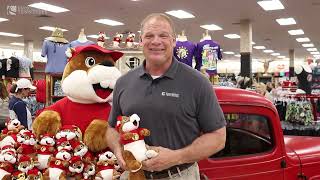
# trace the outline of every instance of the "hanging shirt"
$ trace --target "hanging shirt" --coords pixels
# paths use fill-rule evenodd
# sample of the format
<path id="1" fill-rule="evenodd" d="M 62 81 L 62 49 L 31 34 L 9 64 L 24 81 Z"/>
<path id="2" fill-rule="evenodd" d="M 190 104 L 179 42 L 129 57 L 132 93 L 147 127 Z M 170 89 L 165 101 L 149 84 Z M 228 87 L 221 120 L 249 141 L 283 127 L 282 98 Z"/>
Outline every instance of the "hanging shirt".
<path id="1" fill-rule="evenodd" d="M 195 67 L 198 71 L 203 66 L 207 71 L 208 74 L 216 74 L 217 72 L 217 60 L 221 60 L 222 59 L 222 55 L 220 49 L 220 45 L 214 41 L 212 40 L 205 40 L 200 42 L 197 44 L 196 53 L 195 51 L 196 67 Z"/>
<path id="2" fill-rule="evenodd" d="M 54 42 L 47 40 L 46 39 L 43 43 L 41 56 L 43 57 L 47 56 L 47 61 L 45 69 L 46 74 L 47 73 L 62 73 L 67 63 L 67 57 L 65 53 L 67 49 L 70 45 L 69 44 L 59 43 Z"/>
<path id="3" fill-rule="evenodd" d="M 21 126 L 22 125 L 30 130 L 31 130 L 32 122 L 32 117 L 30 112 L 27 107 L 26 103 L 21 99 L 14 96 L 12 96 L 9 101 L 9 107 L 8 105 L 9 111 L 9 115 L 10 119 L 17 119 L 21 122 Z"/>
<path id="4" fill-rule="evenodd" d="M 6 65 L 7 59 L 0 59 L 0 79 L 2 75 L 3 77 L 3 75 L 6 76 Z"/>
<path id="5" fill-rule="evenodd" d="M 6 75 L 7 77 L 18 78 L 19 76 L 19 59 L 16 59 L 18 58 L 12 56 L 8 60 L 7 58 L 6 65 Z"/>
<path id="6" fill-rule="evenodd" d="M 89 40 L 85 42 L 81 42 L 78 40 L 74 40 L 76 41 L 72 41 L 70 44 L 70 47 L 75 48 L 78 46 L 84 46 L 88 45 L 95 44 L 94 42 Z"/>
<path id="7" fill-rule="evenodd" d="M 196 49 L 196 45 L 192 42 L 188 41 L 177 41 L 176 43 L 176 47 L 174 49 L 174 55 L 178 61 L 179 61 L 188 65 L 192 67 L 192 58 L 193 60 L 194 53 Z"/>
<path id="8" fill-rule="evenodd" d="M 26 57 L 18 57 L 19 61 L 19 77 L 22 78 L 29 78 L 31 77 L 30 72 L 30 70 L 32 66 L 32 60 Z"/>

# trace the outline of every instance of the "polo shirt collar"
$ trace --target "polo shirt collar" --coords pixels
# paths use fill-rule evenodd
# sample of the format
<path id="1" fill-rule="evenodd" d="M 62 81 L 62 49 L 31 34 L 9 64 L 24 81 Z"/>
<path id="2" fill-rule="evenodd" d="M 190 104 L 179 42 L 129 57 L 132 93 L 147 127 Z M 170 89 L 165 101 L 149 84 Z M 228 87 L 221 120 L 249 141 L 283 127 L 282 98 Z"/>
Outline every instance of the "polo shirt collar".
<path id="1" fill-rule="evenodd" d="M 178 68 L 179 63 L 178 62 L 175 57 L 174 59 L 174 56 L 171 64 L 169 68 L 162 76 L 163 77 L 167 77 L 173 79 L 174 79 L 176 73 Z M 145 68 L 146 62 L 146 60 L 144 60 L 142 65 L 138 67 L 138 73 L 140 77 L 144 76 L 145 75 L 150 73 L 146 72 Z"/>

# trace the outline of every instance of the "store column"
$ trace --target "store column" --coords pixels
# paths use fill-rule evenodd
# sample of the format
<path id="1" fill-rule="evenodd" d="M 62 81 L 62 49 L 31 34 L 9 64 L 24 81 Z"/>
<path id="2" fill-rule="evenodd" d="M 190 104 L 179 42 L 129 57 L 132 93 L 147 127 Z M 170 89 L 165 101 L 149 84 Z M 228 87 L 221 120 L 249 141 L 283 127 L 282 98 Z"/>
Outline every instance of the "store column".
<path id="1" fill-rule="evenodd" d="M 241 76 L 252 77 L 251 63 L 252 43 L 252 25 L 249 19 L 243 19 L 245 20 L 240 20 L 240 37 L 241 35 L 240 41 L 240 45 L 241 63 L 241 69 L 240 74 Z"/>
<path id="2" fill-rule="evenodd" d="M 33 61 L 33 49 L 34 51 L 33 41 L 31 40 L 24 40 L 24 56 L 25 56 Z M 32 79 L 34 79 L 33 70 L 33 64 L 32 67 L 30 70 L 30 74 Z"/>
<path id="3" fill-rule="evenodd" d="M 295 54 L 294 49 L 289 49 L 289 75 L 290 79 L 292 76 L 293 78 L 295 74 L 294 73 L 294 64 Z"/>

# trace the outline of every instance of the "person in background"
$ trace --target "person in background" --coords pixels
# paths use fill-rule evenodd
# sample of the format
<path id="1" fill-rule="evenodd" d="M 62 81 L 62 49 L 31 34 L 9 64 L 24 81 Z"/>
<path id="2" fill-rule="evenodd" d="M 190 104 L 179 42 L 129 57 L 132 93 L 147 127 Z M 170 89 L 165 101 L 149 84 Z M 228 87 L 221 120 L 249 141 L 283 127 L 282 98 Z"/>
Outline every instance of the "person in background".
<path id="1" fill-rule="evenodd" d="M 169 179 L 173 178 L 177 180 L 200 180 L 199 168 L 196 162 L 212 155 L 224 148 L 226 137 L 225 119 L 210 81 L 199 72 L 184 64 L 176 60 L 173 55 L 173 50 L 176 44 L 174 26 L 172 20 L 164 14 L 157 14 L 148 15 L 141 23 L 141 42 L 145 59 L 142 65 L 123 76 L 118 79 L 114 90 L 112 111 L 109 118 L 110 127 L 106 133 L 108 146 L 115 154 L 120 164 L 125 167 L 125 163 L 121 154 L 122 149 L 119 143 L 119 135 L 114 128 L 117 122 L 117 116 L 122 115 L 129 116 L 135 113 L 141 117 L 140 126 L 151 130 L 151 135 L 145 139 L 150 148 L 158 152 L 157 156 L 147 160 L 143 161 L 143 168 L 147 179 Z"/>
<path id="2" fill-rule="evenodd" d="M 270 93 L 272 93 L 273 89 L 274 91 L 274 87 L 273 83 L 269 82 L 267 82 L 266 85 L 267 91 Z"/>
<path id="3" fill-rule="evenodd" d="M 268 99 L 273 102 L 273 98 L 271 94 L 267 91 L 267 86 L 263 83 L 258 83 L 254 86 L 256 86 L 256 91 L 259 95 L 260 94 Z"/>
<path id="4" fill-rule="evenodd" d="M 10 91 L 12 95 L 9 100 L 9 106 L 8 104 L 10 120 L 11 119 L 18 119 L 24 127 L 29 128 L 27 129 L 31 130 L 32 121 L 32 117 L 29 108 L 28 110 L 26 103 L 21 99 L 28 97 L 30 92 L 30 90 L 34 90 L 37 88 L 31 84 L 30 80 L 24 78 L 20 78 L 16 83 L 12 85 Z"/>

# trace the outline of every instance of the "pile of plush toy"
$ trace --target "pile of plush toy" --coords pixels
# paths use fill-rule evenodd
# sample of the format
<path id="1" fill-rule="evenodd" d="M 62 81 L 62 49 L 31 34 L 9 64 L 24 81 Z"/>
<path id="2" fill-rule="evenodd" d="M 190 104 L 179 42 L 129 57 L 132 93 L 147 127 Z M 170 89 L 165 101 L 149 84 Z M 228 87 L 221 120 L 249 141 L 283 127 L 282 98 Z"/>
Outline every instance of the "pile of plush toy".
<path id="1" fill-rule="evenodd" d="M 23 180 L 24 179 L 36 180 L 49 179 L 64 179 L 68 177 L 73 177 L 76 179 L 93 179 L 110 180 L 119 178 L 122 172 L 114 154 L 108 150 L 103 151 L 98 154 L 94 154 L 89 151 L 87 146 L 82 141 L 82 134 L 78 127 L 72 125 L 64 126 L 55 135 L 47 134 L 41 136 L 40 139 L 36 139 L 36 137 L 31 131 L 24 129 L 24 128 L 17 119 L 6 121 L 6 129 L 2 130 L 1 134 L 0 149 L 0 180 L 15 179 Z"/>

